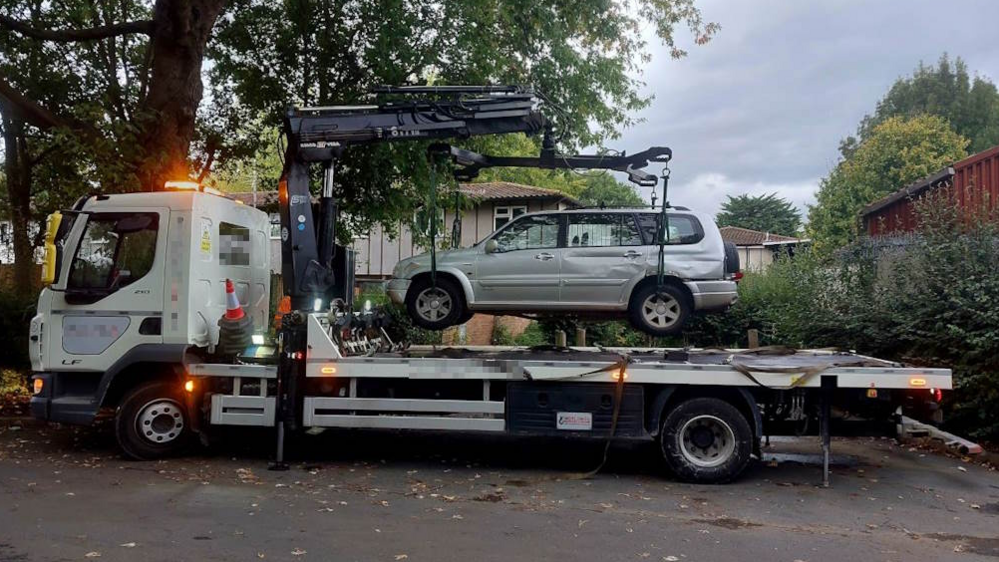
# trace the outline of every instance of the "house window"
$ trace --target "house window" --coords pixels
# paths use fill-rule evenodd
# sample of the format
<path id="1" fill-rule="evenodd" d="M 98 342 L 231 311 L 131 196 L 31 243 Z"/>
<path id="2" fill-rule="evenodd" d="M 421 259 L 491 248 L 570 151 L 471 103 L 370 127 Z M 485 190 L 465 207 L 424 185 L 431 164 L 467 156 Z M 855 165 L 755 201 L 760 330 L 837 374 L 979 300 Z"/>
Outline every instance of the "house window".
<path id="1" fill-rule="evenodd" d="M 494 231 L 498 229 L 515 218 L 526 213 L 528 208 L 525 206 L 496 206 L 494 209 Z"/>
<path id="2" fill-rule="evenodd" d="M 280 215 L 279 213 L 269 213 L 270 231 L 269 239 L 280 239 L 281 226 Z"/>
<path id="3" fill-rule="evenodd" d="M 414 223 L 417 230 L 429 239 L 431 226 L 429 209 L 421 208 L 416 211 L 414 218 Z M 445 235 L 445 209 L 438 207 L 436 210 L 436 237 L 440 238 Z"/>

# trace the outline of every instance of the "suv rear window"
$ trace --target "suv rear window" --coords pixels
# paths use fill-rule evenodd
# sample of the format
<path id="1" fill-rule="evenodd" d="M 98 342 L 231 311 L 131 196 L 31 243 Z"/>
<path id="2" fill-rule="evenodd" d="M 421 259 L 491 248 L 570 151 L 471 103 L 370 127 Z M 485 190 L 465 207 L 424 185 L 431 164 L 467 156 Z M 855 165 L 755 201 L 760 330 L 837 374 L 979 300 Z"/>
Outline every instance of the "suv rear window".
<path id="1" fill-rule="evenodd" d="M 569 247 L 637 246 L 642 244 L 642 240 L 632 215 L 624 213 L 583 214 L 571 213 L 567 215 L 567 238 Z"/>
<path id="2" fill-rule="evenodd" d="M 668 245 L 696 244 L 702 240 L 704 236 L 703 228 L 698 219 L 692 215 L 667 214 L 668 227 L 665 238 Z M 639 223 L 646 244 L 657 244 L 656 235 L 660 213 L 642 213 L 638 215 Z"/>

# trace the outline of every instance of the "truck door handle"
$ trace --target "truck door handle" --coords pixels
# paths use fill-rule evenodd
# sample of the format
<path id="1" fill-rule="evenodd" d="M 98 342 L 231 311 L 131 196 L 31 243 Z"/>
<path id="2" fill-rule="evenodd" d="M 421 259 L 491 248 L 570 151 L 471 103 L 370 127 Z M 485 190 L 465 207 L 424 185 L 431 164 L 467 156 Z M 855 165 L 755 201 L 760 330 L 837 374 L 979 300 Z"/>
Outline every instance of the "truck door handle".
<path id="1" fill-rule="evenodd" d="M 550 253 L 544 252 L 536 255 L 535 258 L 539 260 L 546 261 L 553 259 L 555 256 Z"/>
<path id="2" fill-rule="evenodd" d="M 635 258 L 640 257 L 642 256 L 641 252 L 640 252 L 632 250 L 629 251 L 624 253 L 622 257 L 631 258 Z"/>

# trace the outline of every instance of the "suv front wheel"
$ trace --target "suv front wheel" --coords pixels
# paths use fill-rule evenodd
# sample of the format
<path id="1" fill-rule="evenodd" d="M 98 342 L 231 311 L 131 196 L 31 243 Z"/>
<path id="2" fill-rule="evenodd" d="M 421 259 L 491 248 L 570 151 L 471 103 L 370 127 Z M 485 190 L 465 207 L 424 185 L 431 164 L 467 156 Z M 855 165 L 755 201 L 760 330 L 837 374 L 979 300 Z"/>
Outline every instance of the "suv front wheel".
<path id="1" fill-rule="evenodd" d="M 463 294 L 459 286 L 450 279 L 443 277 L 438 277 L 435 287 L 427 276 L 413 282 L 407 293 L 406 300 L 407 310 L 412 321 L 417 325 L 423 328 L 433 330 L 441 330 L 460 323 L 466 312 L 464 302 Z"/>
<path id="2" fill-rule="evenodd" d="M 656 284 L 649 283 L 638 289 L 632 297 L 629 308 L 629 316 L 631 324 L 637 329 L 654 336 L 665 336 L 679 334 L 691 313 L 692 306 L 686 292 L 674 285 L 665 285 L 662 290 L 658 290 Z"/>

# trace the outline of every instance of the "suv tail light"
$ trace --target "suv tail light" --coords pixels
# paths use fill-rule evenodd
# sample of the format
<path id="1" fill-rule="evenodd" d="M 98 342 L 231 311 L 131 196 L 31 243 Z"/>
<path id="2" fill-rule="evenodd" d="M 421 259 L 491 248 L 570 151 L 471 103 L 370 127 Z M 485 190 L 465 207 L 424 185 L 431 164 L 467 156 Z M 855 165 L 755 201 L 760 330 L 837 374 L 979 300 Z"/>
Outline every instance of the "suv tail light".
<path id="1" fill-rule="evenodd" d="M 737 282 L 743 279 L 744 276 L 742 271 L 738 271 L 730 275 L 730 279 Z"/>

